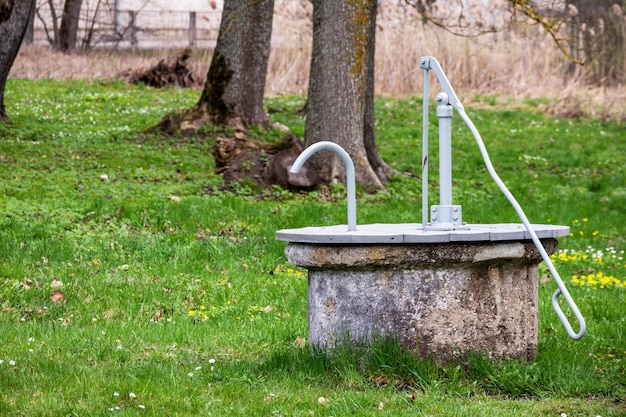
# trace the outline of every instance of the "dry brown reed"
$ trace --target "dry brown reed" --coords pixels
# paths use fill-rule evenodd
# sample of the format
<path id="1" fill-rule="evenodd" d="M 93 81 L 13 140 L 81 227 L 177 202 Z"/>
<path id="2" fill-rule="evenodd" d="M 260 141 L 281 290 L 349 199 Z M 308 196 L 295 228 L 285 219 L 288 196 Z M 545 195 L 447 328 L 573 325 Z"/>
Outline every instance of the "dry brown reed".
<path id="1" fill-rule="evenodd" d="M 617 120 L 626 120 L 625 87 L 599 88 L 583 84 L 585 68 L 577 67 L 572 71 L 572 65 L 548 36 L 537 28 L 529 27 L 486 35 L 476 38 L 461 38 L 423 24 L 417 17 L 409 14 L 400 19 L 386 19 L 378 25 L 376 52 L 376 91 L 378 95 L 403 97 L 421 94 L 422 78 L 419 62 L 420 56 L 431 55 L 437 58 L 460 97 L 469 99 L 477 94 L 503 96 L 508 99 L 498 101 L 514 105 L 528 98 L 546 98 L 549 102 L 543 110 L 553 115 L 574 117 L 586 116 Z M 77 53 L 64 55 L 42 46 L 23 47 L 11 72 L 11 77 L 30 78 L 87 79 L 110 79 L 119 78 L 129 71 L 148 68 L 162 59 L 173 60 L 179 51 L 167 50 L 154 50 L 120 51 L 96 50 L 86 54 Z M 272 48 L 266 88 L 268 95 L 305 94 L 308 84 L 311 44 L 311 25 L 301 25 L 297 31 L 282 20 L 275 24 L 274 37 L 280 37 L 280 46 Z M 211 51 L 196 49 L 190 63 L 201 82 L 209 67 Z"/>

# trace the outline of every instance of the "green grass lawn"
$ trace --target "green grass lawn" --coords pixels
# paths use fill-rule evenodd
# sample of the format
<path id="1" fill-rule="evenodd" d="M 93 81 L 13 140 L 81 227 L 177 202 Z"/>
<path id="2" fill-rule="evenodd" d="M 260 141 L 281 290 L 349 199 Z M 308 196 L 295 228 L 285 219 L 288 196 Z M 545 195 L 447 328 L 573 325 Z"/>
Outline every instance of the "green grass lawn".
<path id="1" fill-rule="evenodd" d="M 345 190 L 341 184 L 306 194 L 293 194 L 277 189 L 260 192 L 242 185 L 235 193 L 220 191 L 221 178 L 213 173 L 212 137 L 166 138 L 146 133 L 164 114 L 194 104 L 198 91 L 177 89 L 155 90 L 115 83 L 9 80 L 5 103 L 12 120 L 0 130 L 0 415 L 15 416 L 227 416 L 562 416 L 626 416 L 626 127 L 622 124 L 588 120 L 566 120 L 543 117 L 529 102 L 524 110 L 491 108 L 487 102 L 466 109 L 483 136 L 497 171 L 534 222 L 570 225 L 572 236 L 560 239 L 561 251 L 552 258 L 587 321 L 588 331 L 581 341 L 570 340 L 549 303 L 556 286 L 551 280 L 540 283 L 539 344 L 535 362 L 489 361 L 478 356 L 443 367 L 410 356 L 389 342 L 329 355 L 311 351 L 303 341 L 307 338 L 306 273 L 288 264 L 283 253 L 285 243 L 274 240 L 275 230 L 302 226 L 345 223 Z M 377 142 L 384 159 L 407 176 L 393 178 L 386 192 L 371 195 L 359 193 L 357 201 L 359 224 L 419 222 L 420 218 L 421 99 L 377 99 Z M 520 222 L 487 174 L 472 136 L 455 116 L 453 138 L 454 197 L 468 223 Z M 296 111 L 304 103 L 301 97 L 268 98 L 268 106 L 286 109 L 273 117 L 302 136 L 304 121 Z M 436 198 L 436 174 L 432 172 L 432 198 Z"/>

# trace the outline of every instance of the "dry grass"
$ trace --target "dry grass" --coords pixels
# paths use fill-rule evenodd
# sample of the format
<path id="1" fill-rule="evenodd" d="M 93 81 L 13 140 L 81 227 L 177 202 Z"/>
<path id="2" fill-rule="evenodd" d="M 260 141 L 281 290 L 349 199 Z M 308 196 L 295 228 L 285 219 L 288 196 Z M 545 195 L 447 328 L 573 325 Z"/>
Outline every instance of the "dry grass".
<path id="1" fill-rule="evenodd" d="M 403 96 L 421 94 L 422 76 L 418 63 L 421 56 L 432 55 L 438 59 L 458 94 L 465 100 L 476 94 L 504 96 L 508 105 L 518 105 L 526 98 L 544 98 L 550 100 L 543 110 L 554 115 L 574 117 L 585 116 L 616 120 L 626 120 L 625 86 L 608 89 L 587 86 L 582 81 L 585 68 L 577 67 L 572 75 L 566 76 L 570 63 L 558 50 L 547 35 L 534 28 L 487 35 L 474 39 L 460 38 L 422 24 L 416 16 L 410 13 L 401 15 L 387 13 L 388 18 L 380 20 L 377 38 L 376 69 L 376 89 L 378 95 Z M 62 55 L 46 47 L 23 47 L 10 76 L 24 78 L 102 79 L 121 78 L 127 71 L 148 68 L 162 59 L 172 60 L 178 51 L 170 50 L 107 51 L 99 50 L 86 54 Z M 284 23 L 288 20 L 279 15 L 275 22 L 274 36 L 279 37 L 282 47 L 273 49 L 270 58 L 267 83 L 267 94 L 271 95 L 307 93 L 310 58 L 310 24 Z M 190 63 L 200 80 L 199 87 L 210 63 L 210 51 L 196 50 Z"/>

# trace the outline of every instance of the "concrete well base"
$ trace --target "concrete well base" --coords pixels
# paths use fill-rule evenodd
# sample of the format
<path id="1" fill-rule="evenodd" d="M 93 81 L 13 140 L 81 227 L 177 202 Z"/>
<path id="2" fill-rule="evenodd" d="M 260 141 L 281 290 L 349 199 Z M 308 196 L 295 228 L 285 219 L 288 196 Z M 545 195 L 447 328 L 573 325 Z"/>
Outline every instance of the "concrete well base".
<path id="1" fill-rule="evenodd" d="M 467 352 L 478 351 L 493 357 L 531 359 L 536 355 L 538 324 L 538 265 L 542 258 L 530 240 L 493 242 L 456 242 L 425 244 L 378 244 L 346 245 L 290 242 L 286 249 L 287 259 L 295 265 L 308 269 L 309 343 L 314 346 L 331 347 L 346 336 L 355 341 L 368 341 L 375 335 L 395 337 L 402 346 L 418 353 L 445 359 Z M 557 240 L 550 238 L 541 240 L 549 255 L 557 249 Z"/>

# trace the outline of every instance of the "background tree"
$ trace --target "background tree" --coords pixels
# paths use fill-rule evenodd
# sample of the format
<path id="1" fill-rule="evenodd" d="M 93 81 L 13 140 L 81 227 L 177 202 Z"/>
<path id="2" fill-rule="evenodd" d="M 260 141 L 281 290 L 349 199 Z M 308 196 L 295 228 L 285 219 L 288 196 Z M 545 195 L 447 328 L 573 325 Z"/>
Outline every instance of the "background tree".
<path id="1" fill-rule="evenodd" d="M 266 126 L 270 121 L 263 107 L 266 76 L 269 57 L 274 6 L 274 0 L 225 0 L 218 37 L 205 84 L 199 101 L 192 110 L 192 123 L 197 126 L 206 123 L 222 125 L 227 124 L 245 127 L 256 125 Z"/>
<path id="2" fill-rule="evenodd" d="M 58 48 L 62 51 L 66 52 L 74 49 L 76 45 L 80 14 L 82 5 L 82 0 L 66 0 L 65 2 L 59 30 L 58 44 Z"/>
<path id="3" fill-rule="evenodd" d="M 27 28 L 35 0 L 0 0 L 0 120 L 5 119 L 7 116 L 4 104 L 4 93 L 9 73 L 20 47 Z"/>
<path id="4" fill-rule="evenodd" d="M 319 141 L 332 141 L 343 147 L 353 159 L 357 182 L 371 189 L 383 189 L 389 169 L 380 158 L 374 141 L 373 130 L 373 86 L 375 27 L 377 0 L 313 0 L 313 43 L 305 131 L 305 142 L 307 146 Z M 345 172 L 342 161 L 335 155 L 322 153 L 312 159 L 323 182 L 343 179 Z"/>
<path id="5" fill-rule="evenodd" d="M 81 9 L 84 0 L 65 0 L 63 3 L 63 10 L 60 14 L 60 17 L 54 2 L 51 0 L 47 0 L 44 4 L 49 8 L 50 16 L 50 22 L 46 20 L 37 7 L 37 14 L 44 28 L 49 44 L 56 49 L 66 52 L 74 49 L 77 43 Z M 99 10 L 100 2 L 96 3 L 96 10 Z"/>

